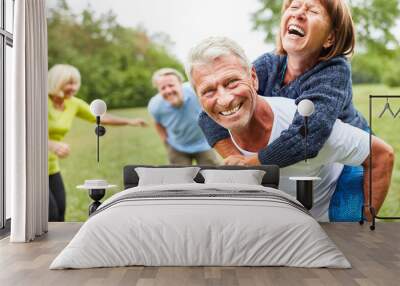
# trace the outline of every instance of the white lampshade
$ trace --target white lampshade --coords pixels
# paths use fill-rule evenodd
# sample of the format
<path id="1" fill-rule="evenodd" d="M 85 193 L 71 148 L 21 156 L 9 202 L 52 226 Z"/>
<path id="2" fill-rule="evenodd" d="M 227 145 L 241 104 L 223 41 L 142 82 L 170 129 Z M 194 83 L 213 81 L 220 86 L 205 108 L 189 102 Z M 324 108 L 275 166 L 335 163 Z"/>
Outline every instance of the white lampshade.
<path id="1" fill-rule="evenodd" d="M 106 111 L 107 110 L 107 106 L 105 102 L 103 100 L 99 99 L 96 99 L 92 101 L 90 105 L 90 110 L 95 116 L 99 116 L 103 115 Z"/>
<path id="2" fill-rule="evenodd" d="M 305 100 L 300 101 L 297 107 L 297 109 L 300 115 L 307 117 L 312 115 L 314 113 L 315 109 L 314 105 L 312 101 L 307 99 L 303 99 Z"/>

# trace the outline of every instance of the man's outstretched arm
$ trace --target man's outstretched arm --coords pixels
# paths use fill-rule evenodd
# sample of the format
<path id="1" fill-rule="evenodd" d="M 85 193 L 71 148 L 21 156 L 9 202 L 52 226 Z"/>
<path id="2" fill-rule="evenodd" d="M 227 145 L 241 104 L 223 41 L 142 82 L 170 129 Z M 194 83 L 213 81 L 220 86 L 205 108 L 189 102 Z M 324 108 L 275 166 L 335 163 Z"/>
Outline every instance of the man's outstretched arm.
<path id="1" fill-rule="evenodd" d="M 393 148 L 382 140 L 374 136 L 372 138 L 372 148 L 371 153 L 362 164 L 364 168 L 364 215 L 370 221 L 372 217 L 369 208 L 369 184 L 370 176 L 372 176 L 372 193 L 371 204 L 374 208 L 377 214 L 381 207 L 389 190 L 395 157 Z M 372 156 L 372 164 L 370 169 L 370 156 Z"/>

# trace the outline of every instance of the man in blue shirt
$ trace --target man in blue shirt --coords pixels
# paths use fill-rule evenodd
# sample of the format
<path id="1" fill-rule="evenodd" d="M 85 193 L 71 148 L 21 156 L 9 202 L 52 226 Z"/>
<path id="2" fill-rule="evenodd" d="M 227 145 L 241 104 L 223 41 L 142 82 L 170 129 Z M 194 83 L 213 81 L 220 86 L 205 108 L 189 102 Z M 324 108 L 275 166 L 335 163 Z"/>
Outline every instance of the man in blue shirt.
<path id="1" fill-rule="evenodd" d="M 158 89 L 159 93 L 152 97 L 148 105 L 148 110 L 155 120 L 156 129 L 159 135 L 166 146 L 170 164 L 177 165 L 191 165 L 194 158 L 199 165 L 216 165 L 218 162 L 216 155 L 209 145 L 197 122 L 201 109 L 196 95 L 188 83 L 183 83 L 183 77 L 177 70 L 169 68 L 164 68 L 155 72 L 152 79 L 153 85 Z"/>

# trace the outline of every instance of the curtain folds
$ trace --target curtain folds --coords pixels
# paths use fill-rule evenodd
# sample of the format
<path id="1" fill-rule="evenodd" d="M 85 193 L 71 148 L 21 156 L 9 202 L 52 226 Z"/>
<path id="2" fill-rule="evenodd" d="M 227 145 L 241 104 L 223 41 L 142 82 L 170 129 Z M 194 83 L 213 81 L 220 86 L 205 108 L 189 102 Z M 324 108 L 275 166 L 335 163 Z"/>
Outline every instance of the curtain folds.
<path id="1" fill-rule="evenodd" d="M 15 26 L 14 50 L 13 94 L 6 102 L 7 109 L 6 114 L 7 125 L 6 134 L 6 164 L 7 168 L 6 179 L 6 187 L 11 189 L 11 231 L 10 242 L 25 242 L 30 241 L 46 232 L 48 227 L 48 196 L 47 149 L 48 140 L 47 121 L 47 34 L 46 11 L 46 0 L 21 0 L 15 2 Z"/>

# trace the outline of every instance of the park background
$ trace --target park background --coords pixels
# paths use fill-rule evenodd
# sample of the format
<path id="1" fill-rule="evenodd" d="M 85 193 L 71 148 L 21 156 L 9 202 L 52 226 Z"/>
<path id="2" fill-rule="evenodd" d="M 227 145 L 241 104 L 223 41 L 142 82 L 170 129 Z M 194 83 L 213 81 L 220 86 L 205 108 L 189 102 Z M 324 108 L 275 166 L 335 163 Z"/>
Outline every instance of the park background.
<path id="1" fill-rule="evenodd" d="M 182 46 L 180 37 L 172 32 L 148 30 L 145 22 L 132 25 L 119 23 L 121 16 L 111 8 L 106 11 L 97 7 L 106 1 L 50 0 L 48 11 L 48 45 L 49 67 L 61 62 L 75 65 L 81 71 L 82 83 L 78 96 L 88 102 L 100 97 L 107 103 L 110 113 L 121 116 L 144 118 L 151 125 L 147 128 L 121 127 L 109 127 L 106 134 L 101 140 L 100 164 L 96 163 L 96 140 L 93 124 L 76 119 L 71 131 L 64 140 L 70 145 L 71 153 L 68 158 L 61 160 L 61 168 L 67 192 L 66 221 L 83 221 L 87 219 L 87 208 L 90 202 L 86 192 L 75 188 L 87 179 L 103 178 L 119 186 L 114 190 L 108 191 L 107 197 L 123 189 L 122 174 L 123 166 L 130 164 L 167 164 L 166 152 L 154 128 L 146 107 L 149 100 L 156 92 L 151 83 L 152 72 L 162 67 L 173 67 L 183 72 L 186 49 L 207 36 L 219 34 L 232 37 L 248 52 L 247 45 L 251 46 L 249 57 L 253 60 L 262 53 L 273 51 L 280 15 L 281 0 L 246 0 L 222 1 L 217 6 L 211 1 L 201 1 L 206 7 L 195 16 L 187 15 L 194 22 L 204 22 L 204 29 L 197 33 L 175 15 L 185 14 L 188 8 L 195 0 L 182 1 L 182 11 L 165 10 L 163 0 L 153 0 L 146 4 L 146 0 L 130 1 L 107 1 L 118 5 L 124 4 L 128 13 L 141 5 L 155 5 L 151 9 L 161 9 L 162 14 L 170 15 L 167 23 L 176 22 L 181 29 L 180 36 L 187 37 Z M 355 55 L 351 58 L 354 99 L 355 105 L 368 120 L 368 95 L 400 95 L 400 5 L 398 0 L 348 0 L 357 30 L 357 43 Z M 398 157 L 400 146 L 400 115 L 396 118 L 385 115 L 381 118 L 377 117 L 386 101 L 378 99 L 373 101 L 373 132 L 392 145 Z M 390 192 L 380 212 L 381 216 L 400 215 L 400 162 L 396 159 Z M 236 31 L 235 20 L 228 16 L 234 5 L 240 13 L 245 13 L 250 29 L 248 33 Z M 232 29 L 226 34 L 209 20 L 216 15 L 221 18 L 216 21 L 232 23 Z M 400 99 L 394 99 L 390 101 L 394 113 L 400 108 Z M 164 21 L 155 12 L 151 21 Z M 216 13 L 207 13 L 208 9 L 217 9 Z M 253 45 L 254 40 L 258 40 L 259 44 Z"/>

